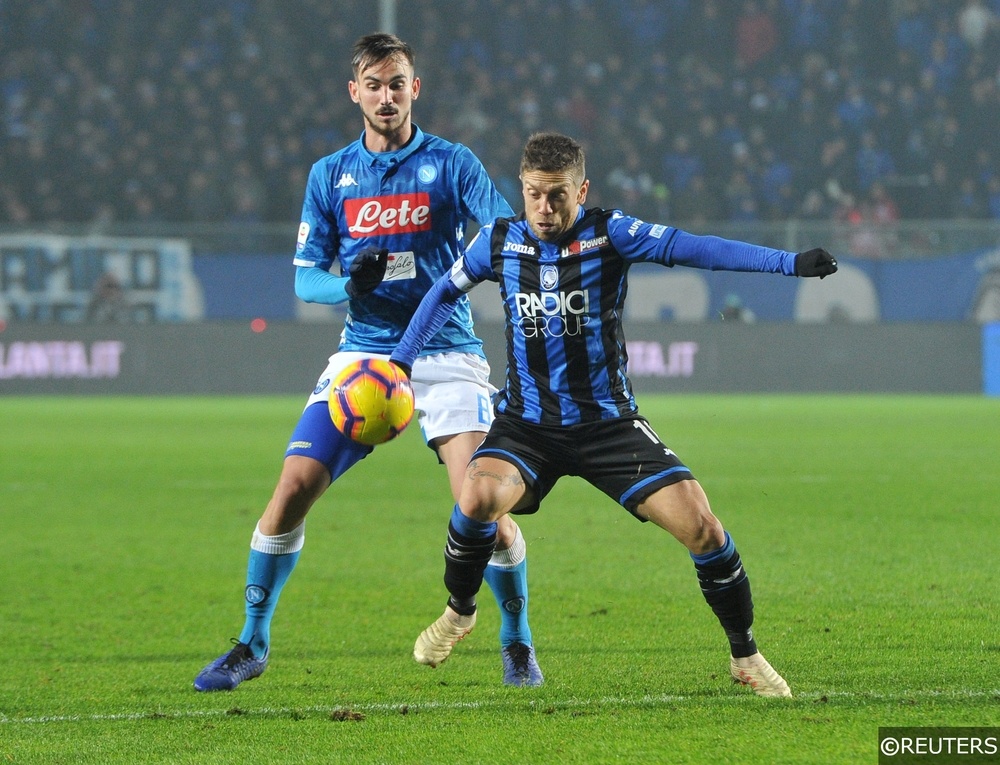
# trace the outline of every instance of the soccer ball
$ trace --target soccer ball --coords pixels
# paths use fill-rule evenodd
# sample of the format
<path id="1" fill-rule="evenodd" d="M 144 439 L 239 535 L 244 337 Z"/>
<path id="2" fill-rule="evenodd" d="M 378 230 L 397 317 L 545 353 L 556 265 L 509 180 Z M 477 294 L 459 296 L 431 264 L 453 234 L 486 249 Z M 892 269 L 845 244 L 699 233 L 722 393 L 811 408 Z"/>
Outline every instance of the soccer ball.
<path id="1" fill-rule="evenodd" d="M 350 439 L 362 444 L 372 446 L 384 443 L 398 436 L 408 425 L 414 413 L 414 395 L 409 380 L 400 368 L 386 360 L 374 358 L 364 358 L 349 364 L 332 379 L 329 406 L 331 418 L 336 428 Z"/>

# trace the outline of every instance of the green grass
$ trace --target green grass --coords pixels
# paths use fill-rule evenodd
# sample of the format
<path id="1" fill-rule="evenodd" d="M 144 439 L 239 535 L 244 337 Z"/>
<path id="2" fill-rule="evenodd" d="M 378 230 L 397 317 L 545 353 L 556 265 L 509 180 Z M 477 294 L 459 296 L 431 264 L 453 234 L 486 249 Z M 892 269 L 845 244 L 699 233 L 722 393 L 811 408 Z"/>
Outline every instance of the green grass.
<path id="1" fill-rule="evenodd" d="M 599 492 L 574 479 L 563 479 L 538 515 L 521 520 L 529 550 L 533 631 L 546 682 L 540 689 L 507 689 L 500 684 L 496 607 L 484 589 L 479 625 L 439 670 L 418 666 L 409 658 L 414 637 L 444 606 L 442 547 L 450 506 L 444 474 L 414 428 L 353 469 L 309 515 L 306 549 L 275 616 L 271 669 L 231 694 L 196 694 L 190 683 L 242 625 L 242 588 L 250 534 L 277 478 L 283 445 L 302 404 L 300 398 L 0 398 L 0 763 L 611 763 L 875 763 L 878 726 L 1000 726 L 1000 627 L 994 529 L 1000 486 L 1000 401 L 974 397 L 779 396 L 644 396 L 642 410 L 701 480 L 718 515 L 736 539 L 754 584 L 759 645 L 797 694 L 793 701 L 760 699 L 728 683 L 726 642 L 698 589 L 684 548 L 650 524 L 638 523 Z"/>

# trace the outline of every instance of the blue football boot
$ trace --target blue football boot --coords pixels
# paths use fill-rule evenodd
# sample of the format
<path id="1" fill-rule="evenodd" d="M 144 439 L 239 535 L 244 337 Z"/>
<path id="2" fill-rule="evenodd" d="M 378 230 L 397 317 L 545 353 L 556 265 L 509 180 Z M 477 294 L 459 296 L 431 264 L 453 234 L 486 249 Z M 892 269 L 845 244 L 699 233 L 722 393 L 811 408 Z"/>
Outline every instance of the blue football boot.
<path id="1" fill-rule="evenodd" d="M 501 650 L 504 670 L 504 684 L 515 686 L 541 686 L 544 678 L 536 659 L 533 646 L 518 642 L 513 642 Z"/>
<path id="2" fill-rule="evenodd" d="M 248 645 L 233 639 L 234 648 L 205 667 L 194 680 L 194 686 L 197 691 L 205 692 L 227 690 L 234 690 L 240 683 L 260 676 L 267 668 L 269 651 L 261 658 L 256 658 Z"/>

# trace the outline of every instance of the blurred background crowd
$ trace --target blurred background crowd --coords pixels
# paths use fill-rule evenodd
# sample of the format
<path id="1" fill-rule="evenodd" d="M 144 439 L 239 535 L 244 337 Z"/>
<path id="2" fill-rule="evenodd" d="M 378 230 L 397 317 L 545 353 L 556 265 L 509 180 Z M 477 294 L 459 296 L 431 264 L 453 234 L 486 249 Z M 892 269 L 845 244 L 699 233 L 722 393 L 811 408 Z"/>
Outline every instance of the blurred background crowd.
<path id="1" fill-rule="evenodd" d="M 414 47 L 423 88 L 414 121 L 424 129 L 468 145 L 479 155 L 505 195 L 518 207 L 517 165 L 524 139 L 537 129 L 558 129 L 580 139 L 587 149 L 592 203 L 620 207 L 641 217 L 696 228 L 707 222 L 803 220 L 1000 219 L 1000 0 L 407 0 L 398 4 L 395 30 Z M 296 224 L 310 165 L 361 134 L 359 109 L 347 97 L 351 43 L 378 28 L 378 4 L 370 0 L 204 0 L 155 3 L 138 0 L 0 0 L 0 224 L 182 222 Z"/>

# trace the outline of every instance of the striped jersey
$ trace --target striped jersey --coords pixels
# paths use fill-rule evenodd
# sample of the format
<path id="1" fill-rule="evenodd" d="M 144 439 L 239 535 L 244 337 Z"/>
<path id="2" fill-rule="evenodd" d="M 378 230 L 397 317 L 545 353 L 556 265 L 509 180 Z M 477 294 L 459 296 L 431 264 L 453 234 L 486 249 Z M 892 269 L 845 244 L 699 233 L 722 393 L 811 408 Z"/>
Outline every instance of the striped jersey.
<path id="1" fill-rule="evenodd" d="M 470 219 L 480 224 L 514 214 L 508 203 L 498 192 L 478 158 L 466 147 L 423 132 L 414 124 L 412 140 L 399 151 L 381 154 L 368 151 L 363 137 L 314 164 L 308 178 L 294 261 L 295 266 L 318 267 L 329 271 L 335 262 L 344 276 L 359 251 L 367 247 L 387 248 L 390 253 L 384 282 L 370 294 L 350 300 L 339 350 L 390 353 L 396 346 L 424 294 L 464 254 L 465 225 Z M 482 343 L 474 334 L 470 304 L 466 298 L 427 344 L 424 353 L 447 351 L 482 353 Z"/>
<path id="2" fill-rule="evenodd" d="M 482 228 L 461 260 L 427 297 L 392 358 L 406 363 L 415 356 L 426 336 L 450 309 L 449 304 L 481 281 L 498 282 L 506 318 L 507 380 L 496 401 L 496 412 L 547 425 L 567 425 L 631 415 L 638 410 L 627 373 L 628 360 L 621 324 L 630 264 L 644 262 L 719 270 L 774 272 L 794 276 L 795 253 L 709 236 L 696 236 L 669 226 L 647 223 L 616 210 L 581 210 L 575 226 L 554 244 L 537 239 L 523 215 L 499 220 Z"/>

